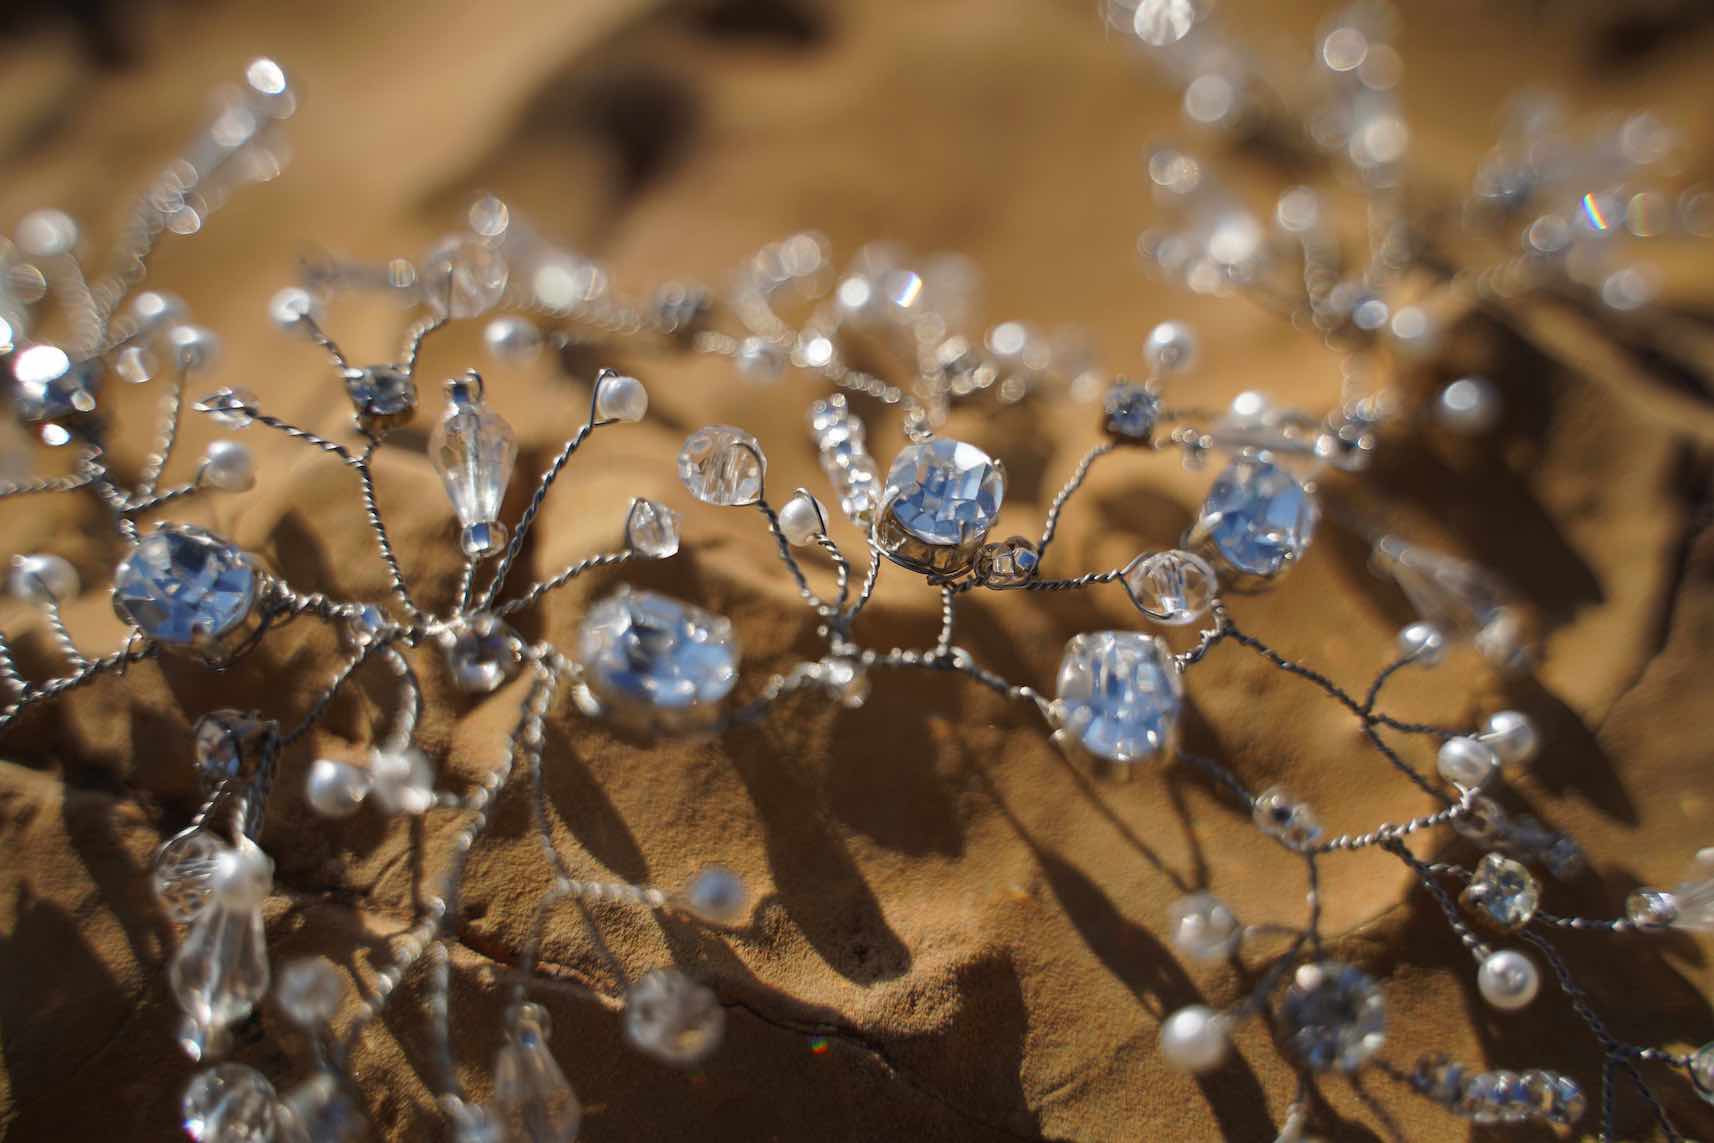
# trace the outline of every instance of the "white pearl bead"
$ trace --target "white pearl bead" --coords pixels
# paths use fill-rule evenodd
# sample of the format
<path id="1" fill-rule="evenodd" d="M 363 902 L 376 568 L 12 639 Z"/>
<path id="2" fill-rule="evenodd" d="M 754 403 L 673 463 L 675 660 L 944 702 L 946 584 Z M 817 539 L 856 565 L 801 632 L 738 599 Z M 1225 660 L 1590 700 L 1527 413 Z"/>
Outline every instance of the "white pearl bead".
<path id="1" fill-rule="evenodd" d="M 495 318 L 484 328 L 484 342 L 486 350 L 498 361 L 520 363 L 532 360 L 539 354 L 542 346 L 542 338 L 539 330 L 533 323 L 522 317 L 509 315 Z"/>
<path id="2" fill-rule="evenodd" d="M 1534 962 L 1522 953 L 1509 949 L 1492 952 L 1481 964 L 1478 975 L 1478 987 L 1483 997 L 1491 1006 L 1506 1011 L 1515 1011 L 1527 1006 L 1537 995 L 1540 985 L 1540 974 Z"/>
<path id="3" fill-rule="evenodd" d="M 826 512 L 824 506 L 813 495 L 800 490 L 780 509 L 779 518 L 781 530 L 790 544 L 796 547 L 804 547 L 813 543 L 816 536 L 824 533 L 826 526 Z"/>
<path id="4" fill-rule="evenodd" d="M 1477 738 L 1492 748 L 1503 764 L 1523 764 L 1533 760 L 1539 750 L 1539 734 L 1532 720 L 1520 711 L 1506 710 L 1494 713 L 1487 720 Z"/>
<path id="5" fill-rule="evenodd" d="M 599 420 L 631 422 L 640 421 L 645 414 L 648 406 L 648 394 L 642 383 L 634 377 L 611 374 L 601 378 L 597 385 L 596 400 L 596 413 Z"/>
<path id="6" fill-rule="evenodd" d="M 8 588 L 15 597 L 28 602 L 43 602 L 50 598 L 61 601 L 72 598 L 78 593 L 80 582 L 77 572 L 70 563 L 61 557 L 49 554 L 30 554 L 13 557 Z"/>
<path id="7" fill-rule="evenodd" d="M 276 292 L 270 300 L 268 310 L 270 318 L 279 329 L 287 332 L 307 334 L 307 327 L 299 323 L 304 316 L 320 319 L 314 298 L 308 291 L 300 287 L 286 287 Z"/>
<path id="8" fill-rule="evenodd" d="M 1203 1005 L 1190 1005 L 1171 1014 L 1161 1025 L 1159 1043 L 1161 1054 L 1171 1066 L 1195 1073 L 1205 1072 L 1217 1067 L 1225 1060 L 1230 1048 L 1225 1017 Z"/>
<path id="9" fill-rule="evenodd" d="M 1198 343 L 1194 332 L 1190 326 L 1181 321 L 1166 321 L 1154 326 L 1145 340 L 1143 351 L 1146 362 L 1163 373 L 1181 372 L 1189 368 L 1197 359 Z"/>
<path id="10" fill-rule="evenodd" d="M 187 372 L 197 372 L 209 368 L 218 356 L 220 345 L 218 336 L 207 328 L 189 324 L 179 324 L 169 331 L 168 338 L 180 368 Z"/>
<path id="11" fill-rule="evenodd" d="M 239 442 L 228 440 L 216 440 L 208 446 L 200 472 L 201 482 L 220 491 L 243 492 L 253 488 L 256 482 L 254 461 L 250 450 Z"/>
<path id="12" fill-rule="evenodd" d="M 328 818 L 342 818 L 356 811 L 371 790 L 371 776 L 367 770 L 338 760 L 319 758 L 312 762 L 307 774 L 305 793 L 306 801 L 315 812 Z"/>
<path id="13" fill-rule="evenodd" d="M 246 838 L 241 840 L 237 846 L 221 853 L 216 860 L 212 876 L 212 887 L 216 900 L 225 908 L 241 911 L 258 908 L 271 892 L 273 863 L 260 848 Z"/>
<path id="14" fill-rule="evenodd" d="M 1501 400 L 1498 392 L 1490 382 L 1481 377 L 1471 376 L 1458 379 L 1445 386 L 1437 396 L 1434 412 L 1437 422 L 1449 430 L 1464 435 L 1476 435 L 1487 432 L 1497 424 L 1501 413 Z"/>
<path id="15" fill-rule="evenodd" d="M 1448 781 L 1469 788 L 1479 787 L 1490 778 L 1499 765 L 1499 759 L 1490 747 L 1475 738 L 1459 736 L 1449 739 L 1441 746 L 1437 758 L 1437 768 L 1440 775 Z"/>
<path id="16" fill-rule="evenodd" d="M 1424 622 L 1417 622 L 1408 625 L 1399 632 L 1397 646 L 1401 656 L 1427 667 L 1439 665 L 1444 659 L 1446 643 L 1444 634 L 1434 625 Z"/>

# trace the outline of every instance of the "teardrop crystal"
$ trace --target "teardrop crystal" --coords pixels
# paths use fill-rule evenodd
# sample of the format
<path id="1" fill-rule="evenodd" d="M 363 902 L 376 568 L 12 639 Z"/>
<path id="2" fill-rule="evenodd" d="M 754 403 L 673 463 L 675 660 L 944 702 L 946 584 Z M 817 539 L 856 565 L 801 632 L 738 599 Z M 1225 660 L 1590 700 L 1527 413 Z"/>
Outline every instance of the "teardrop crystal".
<path id="1" fill-rule="evenodd" d="M 516 458 L 516 439 L 510 424 L 477 399 L 467 403 L 455 401 L 432 433 L 429 452 L 460 522 L 467 527 L 497 521 Z"/>
<path id="2" fill-rule="evenodd" d="M 1384 536 L 1373 546 L 1372 563 L 1377 570 L 1395 581 L 1423 620 L 1455 637 L 1469 639 L 1497 666 L 1511 670 L 1527 663 L 1519 615 L 1511 604 L 1504 584 L 1480 565 L 1409 543 L 1395 536 Z"/>
<path id="3" fill-rule="evenodd" d="M 494 1092 L 490 1107 L 494 1117 L 501 1123 L 505 1138 L 516 1143 L 568 1143 L 576 1137 L 581 1118 L 581 1105 L 547 1047 L 549 1020 L 546 1010 L 533 1003 L 523 1003 L 511 1010 L 507 1040 L 498 1052 L 494 1069 Z"/>
<path id="4" fill-rule="evenodd" d="M 270 865 L 251 842 L 241 841 L 240 849 L 228 854 L 215 873 L 209 903 L 188 930 L 170 965 L 169 978 L 174 995 L 201 1042 L 216 1042 L 224 1029 L 247 1017 L 267 991 L 271 980 L 260 904 L 267 894 Z M 222 885 L 223 873 L 230 865 L 234 871 L 226 876 L 234 885 Z"/>

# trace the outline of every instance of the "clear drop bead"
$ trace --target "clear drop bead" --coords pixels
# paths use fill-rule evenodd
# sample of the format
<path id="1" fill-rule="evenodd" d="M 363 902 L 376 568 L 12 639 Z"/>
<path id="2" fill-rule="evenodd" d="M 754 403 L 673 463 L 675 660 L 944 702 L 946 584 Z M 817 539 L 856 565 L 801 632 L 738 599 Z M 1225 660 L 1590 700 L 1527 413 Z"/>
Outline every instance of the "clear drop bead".
<path id="1" fill-rule="evenodd" d="M 761 497 L 766 464 L 760 445 L 752 435 L 732 426 L 714 425 L 697 430 L 687 438 L 678 456 L 678 472 L 681 480 L 694 497 L 705 503 L 720 506 L 741 506 L 755 503 Z"/>
<path id="2" fill-rule="evenodd" d="M 152 879 L 155 894 L 168 918 L 178 924 L 190 924 L 206 910 L 213 895 L 213 878 L 220 856 L 229 848 L 214 835 L 198 827 L 193 827 L 179 833 L 162 845 L 155 858 Z"/>
<path id="3" fill-rule="evenodd" d="M 436 313 L 446 313 L 457 320 L 481 316 L 501 300 L 510 275 L 506 261 L 491 245 L 472 235 L 453 235 L 445 239 L 424 258 L 421 288 L 426 301 Z"/>
<path id="4" fill-rule="evenodd" d="M 651 559 L 664 559 L 675 555 L 679 549 L 679 514 L 659 502 L 638 498 L 633 500 L 626 519 L 625 534 L 627 547 L 638 554 Z"/>
<path id="5" fill-rule="evenodd" d="M 1141 557 L 1125 570 L 1122 581 L 1133 602 L 1146 617 L 1159 624 L 1173 626 L 1185 625 L 1195 622 L 1208 612 L 1217 597 L 1219 589 L 1218 578 L 1213 568 L 1200 557 L 1182 550 L 1172 550 Z"/>
<path id="6" fill-rule="evenodd" d="M 624 1026 L 627 1040 L 640 1051 L 671 1064 L 687 1066 L 705 1059 L 719 1044 L 724 1026 L 724 1011 L 714 993 L 675 969 L 656 969 L 645 974 L 626 992 Z"/>
<path id="7" fill-rule="evenodd" d="M 822 683 L 830 695 L 848 709 L 857 709 L 865 704 L 872 689 L 867 671 L 859 660 L 842 656 L 826 659 L 821 663 Z"/>
<path id="8" fill-rule="evenodd" d="M 1522 618 L 1508 603 L 1508 593 L 1498 579 L 1476 564 L 1387 536 L 1376 543 L 1372 555 L 1373 567 L 1396 581 L 1422 619 L 1448 635 L 1472 640 L 1482 654 L 1504 670 L 1524 666 L 1528 652 L 1523 646 Z"/>
<path id="9" fill-rule="evenodd" d="M 494 1069 L 494 1090 L 490 1108 L 508 1143 L 568 1143 L 576 1138 L 581 1119 L 581 1107 L 572 1089 L 553 1058 L 547 1044 L 550 1024 L 546 1011 L 538 1005 L 524 1002 L 509 1012 L 507 1039 L 497 1054 Z"/>
<path id="10" fill-rule="evenodd" d="M 461 524 L 467 527 L 497 521 L 516 458 L 516 437 L 510 425 L 481 401 L 479 380 L 472 386 L 465 380 L 452 382 L 453 397 L 446 413 L 438 423 L 430 437 L 429 452 Z"/>
<path id="11" fill-rule="evenodd" d="M 188 1136 L 199 1143 L 271 1143 L 275 1136 L 278 1106 L 273 1086 L 256 1070 L 238 1063 L 224 1063 L 198 1071 L 187 1087 L 181 1101 L 182 1124 Z"/>
<path id="12" fill-rule="evenodd" d="M 216 1037 L 220 1031 L 247 1017 L 269 988 L 270 976 L 262 914 L 258 907 L 234 909 L 215 896 L 189 928 L 171 963 L 168 979 L 181 1009 L 207 1040 Z"/>

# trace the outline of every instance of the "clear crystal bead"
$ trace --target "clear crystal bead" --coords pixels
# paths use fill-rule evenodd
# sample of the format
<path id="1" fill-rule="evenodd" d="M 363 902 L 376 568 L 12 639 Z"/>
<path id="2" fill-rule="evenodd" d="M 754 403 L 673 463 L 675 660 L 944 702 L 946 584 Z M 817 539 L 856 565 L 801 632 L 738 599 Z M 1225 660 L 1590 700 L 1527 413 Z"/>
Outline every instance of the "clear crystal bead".
<path id="1" fill-rule="evenodd" d="M 627 1040 L 640 1051 L 671 1064 L 687 1066 L 705 1059 L 718 1046 L 724 1027 L 724 1011 L 713 992 L 675 969 L 656 969 L 645 974 L 629 989 L 625 997 L 624 1026 Z"/>
<path id="2" fill-rule="evenodd" d="M 346 995 L 345 981 L 337 968 L 326 957 L 308 956 L 290 961 L 281 971 L 275 987 L 275 996 L 288 1017 L 302 1027 L 312 1028 L 329 1023 L 337 1013 Z"/>
<path id="3" fill-rule="evenodd" d="M 421 279 L 421 288 L 426 301 L 436 313 L 445 313 L 456 319 L 480 317 L 498 303 L 504 294 L 509 276 L 507 261 L 492 245 L 473 235 L 458 234 L 446 237 L 424 258 Z"/>
<path id="4" fill-rule="evenodd" d="M 1160 639 L 1137 632 L 1112 631 L 1078 634 L 1067 643 L 1058 673 L 1057 690 L 1064 730 L 1074 736 L 1089 753 L 1116 763 L 1131 763 L 1154 757 L 1169 744 L 1182 701 L 1182 684 L 1176 661 Z"/>
<path id="5" fill-rule="evenodd" d="M 179 833 L 162 845 L 154 860 L 152 883 L 155 894 L 168 918 L 178 924 L 187 924 L 197 919 L 209 905 L 213 891 L 212 879 L 220 857 L 228 848 L 225 843 L 201 827 L 191 827 Z"/>
<path id="6" fill-rule="evenodd" d="M 638 554 L 653 559 L 664 559 L 675 555 L 679 549 L 679 514 L 665 505 L 652 500 L 637 498 L 632 501 L 625 524 L 625 535 L 627 547 Z"/>
<path id="7" fill-rule="evenodd" d="M 810 406 L 809 423 L 824 473 L 839 495 L 841 512 L 865 528 L 872 524 L 881 499 L 881 477 L 878 466 L 866 449 L 866 427 L 851 410 L 844 394 L 835 394 Z"/>
<path id="8" fill-rule="evenodd" d="M 1499 667 L 1513 671 L 1527 664 L 1522 618 L 1499 579 L 1476 564 L 1388 536 L 1377 541 L 1371 557 L 1374 567 L 1397 583 L 1421 618 L 1451 636 L 1472 640 L 1482 654 Z"/>
<path id="9" fill-rule="evenodd" d="M 448 645 L 446 654 L 449 670 L 460 689 L 470 693 L 490 693 L 515 676 L 522 664 L 521 640 L 511 627 L 492 615 L 478 615 L 466 622 Z"/>
<path id="10" fill-rule="evenodd" d="M 748 909 L 748 894 L 743 882 L 737 873 L 721 865 L 708 865 L 697 871 L 682 894 L 682 902 L 690 911 L 703 920 L 715 925 L 731 925 L 743 921 Z"/>
<path id="11" fill-rule="evenodd" d="M 1145 616 L 1158 624 L 1176 626 L 1194 623 L 1208 612 L 1217 597 L 1219 588 L 1217 574 L 1207 562 L 1192 553 L 1180 550 L 1170 550 L 1137 558 L 1124 572 L 1122 582 L 1132 601 Z"/>
<path id="12" fill-rule="evenodd" d="M 1280 1005 L 1279 1020 L 1283 1037 L 1300 1060 L 1314 1071 L 1353 1071 L 1367 1060 L 1384 1044 L 1386 1023 L 1384 999 L 1379 988 L 1368 975 L 1350 966 L 1330 960 L 1300 966 Z"/>
<path id="13" fill-rule="evenodd" d="M 1465 908 L 1502 930 L 1512 930 L 1527 924 L 1539 905 L 1540 885 L 1525 865 L 1500 854 L 1490 852 L 1481 859 L 1460 899 Z"/>
<path id="14" fill-rule="evenodd" d="M 509 1011 L 507 1038 L 497 1054 L 494 1069 L 494 1090 L 490 1108 L 508 1143 L 569 1143 L 576 1138 L 581 1119 L 581 1106 L 547 1046 L 550 1024 L 547 1012 L 537 1004 L 523 1003 Z"/>
<path id="15" fill-rule="evenodd" d="M 220 877 L 229 853 L 216 868 L 211 902 L 190 926 L 168 969 L 171 987 L 183 1013 L 208 1038 L 247 1016 L 268 990 L 270 974 L 260 903 L 235 907 L 221 891 Z M 255 849 L 245 840 L 240 846 Z"/>
<path id="16" fill-rule="evenodd" d="M 623 589 L 589 609 L 578 634 L 578 656 L 592 689 L 604 700 L 679 711 L 716 702 L 731 690 L 737 679 L 738 645 L 728 620 L 656 593 Z"/>
<path id="17" fill-rule="evenodd" d="M 1216 960 L 1225 958 L 1235 949 L 1242 935 L 1242 926 L 1227 905 L 1211 893 L 1197 892 L 1175 901 L 1169 912 L 1169 928 L 1174 948 L 1187 956 L 1201 960 Z"/>
<path id="18" fill-rule="evenodd" d="M 904 448 L 889 469 L 881 496 L 889 514 L 903 530 L 928 545 L 957 546 L 980 540 L 994 523 L 1005 497 L 1004 468 L 978 447 L 945 437 Z"/>
<path id="19" fill-rule="evenodd" d="M 1306 804 L 1299 801 L 1285 788 L 1274 785 L 1256 798 L 1253 808 L 1253 820 L 1259 828 L 1292 849 L 1300 849 L 1316 844 L 1322 835 L 1322 829 L 1312 809 Z"/>
<path id="20" fill-rule="evenodd" d="M 279 1107 L 279 1128 L 275 1143 L 358 1143 L 367 1137 L 365 1118 L 361 1110 L 335 1075 L 324 1071 L 299 1084 L 284 1095 Z"/>
<path id="21" fill-rule="evenodd" d="M 199 1143 L 271 1143 L 275 1136 L 277 1109 L 275 1090 L 266 1078 L 254 1069 L 238 1063 L 223 1063 L 202 1070 L 193 1077 L 183 1095 L 181 1105 L 182 1124 L 189 1137 Z"/>
<path id="22" fill-rule="evenodd" d="M 1025 537 L 1015 536 L 1001 542 L 986 544 L 978 551 L 974 565 L 976 577 L 986 586 L 996 588 L 1021 586 L 1035 577 L 1039 564 L 1039 556 L 1033 542 Z"/>
<path id="23" fill-rule="evenodd" d="M 146 535 L 117 568 L 113 589 L 116 609 L 150 638 L 162 643 L 189 646 L 204 637 L 216 638 L 239 626 L 249 614 L 257 596 L 257 577 L 242 551 L 202 530 L 181 526 L 167 526 Z"/>
<path id="24" fill-rule="evenodd" d="M 510 425 L 481 401 L 480 387 L 459 389 L 465 381 L 454 382 L 455 394 L 446 412 L 431 434 L 428 451 L 460 522 L 467 527 L 497 521 L 516 458 L 516 437 Z"/>
<path id="25" fill-rule="evenodd" d="M 1319 515 L 1316 501 L 1293 475 L 1262 454 L 1236 456 L 1211 487 L 1196 529 L 1209 537 L 1220 556 L 1240 572 L 1266 577 L 1280 573 L 1308 547 Z"/>
<path id="26" fill-rule="evenodd" d="M 1122 440 L 1146 443 L 1151 439 L 1160 414 L 1161 404 L 1158 396 L 1143 386 L 1128 382 L 1117 382 L 1109 388 L 1104 398 L 1105 429 L 1109 434 Z"/>
<path id="27" fill-rule="evenodd" d="M 694 497 L 705 503 L 721 506 L 741 506 L 755 503 L 762 495 L 766 463 L 759 444 L 754 437 L 740 429 L 722 425 L 713 425 L 697 430 L 687 438 L 678 456 L 678 472 L 681 480 Z"/>

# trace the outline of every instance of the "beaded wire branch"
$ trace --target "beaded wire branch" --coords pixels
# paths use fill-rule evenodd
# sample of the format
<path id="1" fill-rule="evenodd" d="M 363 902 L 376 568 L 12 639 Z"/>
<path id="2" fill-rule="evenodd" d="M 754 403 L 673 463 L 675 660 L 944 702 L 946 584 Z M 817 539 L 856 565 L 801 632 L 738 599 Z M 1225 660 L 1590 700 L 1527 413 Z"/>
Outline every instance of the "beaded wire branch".
<path id="1" fill-rule="evenodd" d="M 207 1062 L 183 1097 L 186 1131 L 209 1143 L 258 1138 L 331 1143 L 360 1136 L 365 1119 L 351 1049 L 410 972 L 424 974 L 436 1094 L 459 1140 L 571 1140 L 582 1110 L 549 1049 L 546 1011 L 528 1000 L 529 977 L 551 909 L 568 899 L 606 899 L 728 927 L 748 916 L 745 886 L 713 864 L 678 891 L 586 881 L 552 835 L 542 787 L 544 729 L 567 694 L 580 714 L 651 734 L 710 734 L 763 718 L 800 693 L 860 707 L 873 670 L 952 671 L 1034 710 L 1061 749 L 1108 775 L 1173 763 L 1195 771 L 1305 867 L 1307 909 L 1302 925 L 1246 925 L 1207 891 L 1178 901 L 1168 922 L 1180 953 L 1248 968 L 1256 987 L 1229 1008 L 1183 1007 L 1161 1024 L 1161 1057 L 1191 1072 L 1219 1067 L 1239 1021 L 1268 1018 L 1302 1082 L 1281 1134 L 1299 1140 L 1315 1125 L 1319 1076 L 1372 1069 L 1477 1122 L 1577 1123 L 1587 1102 L 1578 1080 L 1542 1069 L 1485 1072 L 1431 1056 L 1408 1067 L 1385 1059 L 1386 1002 L 1381 983 L 1323 949 L 1320 868 L 1339 854 L 1379 847 L 1409 867 L 1473 958 L 1481 996 L 1502 1011 L 1529 1006 L 1541 989 L 1541 963 L 1601 1049 L 1601 1137 L 1610 1139 L 1622 1085 L 1630 1085 L 1669 1137 L 1679 1138 L 1643 1067 L 1678 1069 L 1714 1100 L 1714 1044 L 1691 1054 L 1614 1038 L 1549 937 L 1560 928 L 1627 934 L 1714 927 L 1714 851 L 1705 851 L 1683 886 L 1639 892 L 1622 920 L 1550 915 L 1530 863 L 1563 873 L 1581 860 L 1573 841 L 1503 810 L 1483 793 L 1538 748 L 1529 719 L 1503 710 L 1472 731 L 1400 720 L 1379 707 L 1385 684 L 1401 671 L 1435 667 L 1452 639 L 1469 639 L 1502 669 L 1529 666 L 1519 609 L 1485 570 L 1390 536 L 1373 536 L 1376 558 L 1423 616 L 1400 633 L 1396 657 L 1358 694 L 1276 650 L 1236 621 L 1229 597 L 1286 572 L 1310 544 L 1332 481 L 1357 468 L 1380 441 L 1385 400 L 1341 401 L 1320 417 L 1252 401 L 1214 419 L 1167 403 L 1174 380 L 1195 366 L 1195 336 L 1177 322 L 1150 331 L 1143 380 L 1114 380 L 1101 395 L 1104 441 L 1087 452 L 1049 506 L 1038 537 L 989 540 L 1007 491 L 1003 462 L 939 432 L 953 404 L 989 393 L 1009 402 L 1100 374 L 1012 322 L 974 337 L 959 304 L 959 265 L 870 246 L 837 276 L 821 239 L 799 234 L 756 253 L 722 295 L 669 283 L 640 305 L 623 301 L 594 261 L 544 240 L 491 196 L 473 205 L 468 227 L 414 263 L 316 265 L 271 304 L 274 321 L 326 351 L 353 406 L 358 446 L 326 438 L 267 414 L 249 393 L 221 388 L 194 407 L 234 428 L 256 424 L 306 443 L 354 472 L 391 592 L 383 601 L 338 600 L 291 585 L 218 535 L 170 522 L 143 534 L 133 520 L 199 488 L 242 489 L 254 478 L 246 451 L 225 445 L 183 490 L 121 492 L 103 463 L 91 400 L 38 411 L 34 345 L 20 340 L 7 355 L 19 416 L 85 450 L 76 478 L 16 485 L 11 493 L 91 490 L 110 506 L 126 552 L 114 575 L 114 606 L 131 631 L 117 652 L 86 658 L 59 618 L 57 601 L 77 589 L 57 556 L 19 557 L 13 587 L 44 607 L 71 671 L 30 683 L 0 654 L 14 699 L 0 714 L 0 731 L 36 705 L 158 653 L 185 653 L 219 669 L 295 617 L 342 630 L 349 650 L 305 715 L 288 726 L 255 712 L 212 711 L 197 721 L 192 756 L 208 797 L 192 824 L 160 847 L 153 882 L 166 914 L 186 928 L 169 970 L 190 1057 L 211 1062 L 269 989 L 314 1045 L 308 1076 L 284 1094 L 246 1065 Z M 594 431 L 642 419 L 649 401 L 640 381 L 608 369 L 594 376 L 588 416 L 547 467 L 511 528 L 498 518 L 517 450 L 475 370 L 451 380 L 429 450 L 460 523 L 465 568 L 451 607 L 439 614 L 413 596 L 376 502 L 374 455 L 417 410 L 420 348 L 450 322 L 490 316 L 485 342 L 500 358 L 525 358 L 547 344 L 645 340 L 730 358 L 741 375 L 762 382 L 793 368 L 836 389 L 809 408 L 809 432 L 840 509 L 868 538 L 856 563 L 829 537 L 829 511 L 805 488 L 770 503 L 762 446 L 739 427 L 709 426 L 689 435 L 677 460 L 680 479 L 701 503 L 756 510 L 825 640 L 825 655 L 763 679 L 739 702 L 739 648 L 731 623 L 685 602 L 622 587 L 588 608 L 568 649 L 520 638 L 507 619 L 589 570 L 678 552 L 677 514 L 647 499 L 630 503 L 621 545 L 508 594 L 510 575 L 555 483 Z M 302 796 L 321 815 L 457 813 L 463 822 L 416 915 L 343 1028 L 344 976 L 320 958 L 271 967 L 261 916 L 273 865 L 256 843 L 282 754 L 308 735 L 342 688 L 373 659 L 398 679 L 399 703 L 367 766 L 316 759 Z M 1278 787 L 1257 791 L 1225 762 L 1181 748 L 1176 733 L 1186 675 L 1224 643 L 1257 655 L 1353 712 L 1372 751 L 1428 802 L 1419 816 L 1327 838 L 1312 808 Z M 536 904 L 486 1102 L 469 1100 L 457 1077 L 445 930 L 457 916 L 465 864 L 489 825 L 492 800 L 512 782 L 529 782 L 536 831 L 555 883 Z M 1044 574 L 1058 522 L 1097 462 L 1177 450 L 1191 464 L 1229 454 L 1183 546 L 1064 579 Z M 1126 592 L 1147 625 L 1195 630 L 1184 651 L 1143 630 L 1080 633 L 1067 643 L 1052 695 L 989 670 L 958 639 L 958 604 L 972 591 L 1080 591 L 1114 584 Z M 439 655 L 457 686 L 481 694 L 523 675 L 529 682 L 499 761 L 472 790 L 445 790 L 413 738 L 421 703 L 416 654 Z M 644 974 L 625 993 L 625 1034 L 632 1047 L 674 1064 L 692 1064 L 717 1047 L 724 1015 L 712 991 L 669 967 Z M 323 326 L 321 312 L 341 290 L 392 291 L 421 307 L 396 362 L 354 366 Z M 942 599 L 942 626 L 932 646 L 876 648 L 860 642 L 859 622 L 887 566 L 917 575 Z M 84 379 L 165 337 L 184 370 L 204 362 L 163 326 L 112 339 L 113 297 L 73 372 Z M 883 473 L 847 394 L 902 408 L 906 444 Z M 1473 870 L 1421 860 L 1405 839 L 1450 827 L 1490 850 Z M 290 90 L 276 67 L 252 65 L 250 107 L 289 107 Z M 848 345 L 861 339 L 904 383 L 847 364 Z M 1412 765 L 1396 739 L 1434 742 L 1434 772 Z M 173 445 L 170 428 L 149 467 L 157 478 Z M 179 380 L 166 403 L 176 425 Z"/>

